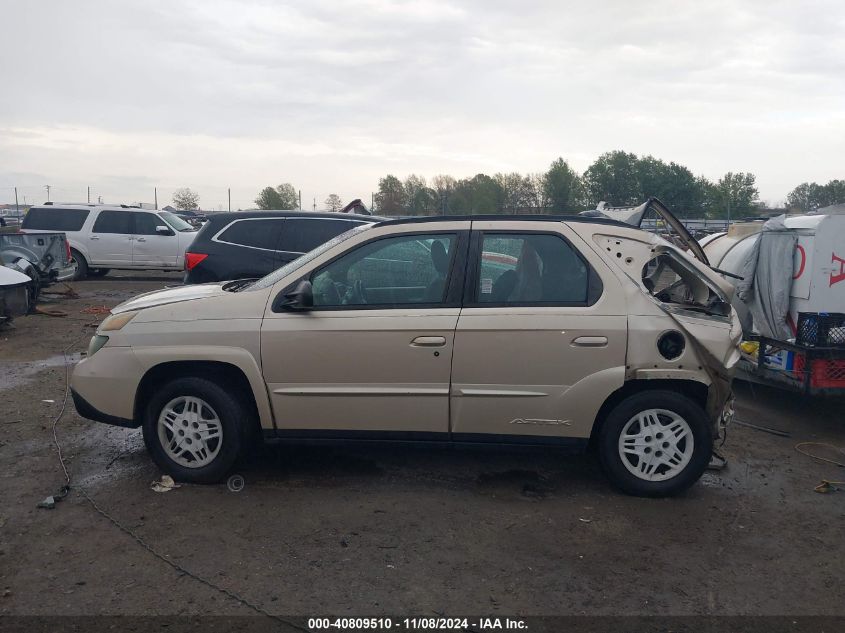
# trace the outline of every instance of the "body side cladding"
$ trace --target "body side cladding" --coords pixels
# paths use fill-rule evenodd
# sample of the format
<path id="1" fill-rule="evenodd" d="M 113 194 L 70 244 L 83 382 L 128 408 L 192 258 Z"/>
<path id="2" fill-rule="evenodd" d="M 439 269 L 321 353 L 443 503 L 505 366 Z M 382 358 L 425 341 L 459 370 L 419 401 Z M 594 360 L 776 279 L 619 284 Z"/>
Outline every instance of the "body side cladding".
<path id="1" fill-rule="evenodd" d="M 128 419 L 104 413 L 93 406 L 79 394 L 75 390 L 71 389 L 71 395 L 77 412 L 81 417 L 98 422 L 120 427 L 133 429 L 139 427 L 141 423 L 138 419 Z"/>
<path id="2" fill-rule="evenodd" d="M 286 441 L 307 444 L 358 442 L 374 442 L 378 443 L 391 442 L 410 444 L 470 445 L 481 446 L 515 446 L 554 447 L 582 451 L 587 448 L 588 438 L 517 435 L 503 435 L 474 433 L 375 431 L 319 430 L 309 429 L 263 429 L 263 438 L 268 441 Z"/>
<path id="3" fill-rule="evenodd" d="M 180 347 L 144 348 L 135 348 L 135 354 L 146 370 L 137 390 L 134 408 L 136 419 L 140 417 L 143 409 L 146 388 L 158 378 L 164 375 L 170 375 L 174 372 L 179 375 L 192 369 L 214 369 L 216 365 L 222 371 L 236 371 L 242 377 L 251 397 L 261 429 L 273 429 L 274 421 L 270 401 L 260 368 L 253 355 L 247 350 L 240 348 L 216 347 L 178 346 Z"/>

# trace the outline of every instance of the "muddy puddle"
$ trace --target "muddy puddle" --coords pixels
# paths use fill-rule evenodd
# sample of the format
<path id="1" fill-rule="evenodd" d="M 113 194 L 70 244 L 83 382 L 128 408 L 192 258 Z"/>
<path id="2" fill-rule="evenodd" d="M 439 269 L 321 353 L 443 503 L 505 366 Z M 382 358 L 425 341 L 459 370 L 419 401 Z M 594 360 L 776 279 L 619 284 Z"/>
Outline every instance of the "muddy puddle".
<path id="1" fill-rule="evenodd" d="M 0 391 L 17 387 L 29 382 L 39 373 L 48 369 L 65 366 L 66 361 L 71 368 L 84 357 L 81 353 L 73 353 L 66 356 L 58 355 L 46 359 L 33 361 L 12 361 L 0 360 Z"/>

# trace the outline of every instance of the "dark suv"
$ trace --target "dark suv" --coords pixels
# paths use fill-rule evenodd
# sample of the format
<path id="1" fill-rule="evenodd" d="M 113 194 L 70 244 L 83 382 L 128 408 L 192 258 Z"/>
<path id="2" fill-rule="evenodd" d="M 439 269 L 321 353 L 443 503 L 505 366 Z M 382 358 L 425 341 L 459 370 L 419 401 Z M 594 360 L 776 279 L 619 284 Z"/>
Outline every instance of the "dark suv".
<path id="1" fill-rule="evenodd" d="M 363 223 L 371 223 L 384 220 L 378 217 L 349 214 L 290 211 L 251 211 L 213 214 L 201 229 L 185 256 L 185 284 L 203 283 L 237 279 L 261 277 L 341 234 Z"/>

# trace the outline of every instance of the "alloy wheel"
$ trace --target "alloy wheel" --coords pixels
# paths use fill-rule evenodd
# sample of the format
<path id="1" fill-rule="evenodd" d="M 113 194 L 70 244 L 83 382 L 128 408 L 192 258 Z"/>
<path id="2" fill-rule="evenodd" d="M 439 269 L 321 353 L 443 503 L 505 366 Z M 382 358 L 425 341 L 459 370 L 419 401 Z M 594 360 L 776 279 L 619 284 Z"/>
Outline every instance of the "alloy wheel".
<path id="1" fill-rule="evenodd" d="M 624 426 L 618 440 L 618 449 L 621 460 L 627 470 L 640 479 L 647 481 L 665 481 L 678 475 L 689 463 L 694 453 L 694 440 L 692 430 L 686 420 L 675 412 L 663 409 L 648 409 L 640 412 L 631 418 Z"/>
<path id="2" fill-rule="evenodd" d="M 209 464 L 215 459 L 221 449 L 223 437 L 223 427 L 218 415 L 210 404 L 200 398 L 192 396 L 180 396 L 167 403 L 163 408 L 159 416 L 157 425 L 158 435 L 161 445 L 168 457 L 179 465 L 190 468 L 200 468 Z"/>

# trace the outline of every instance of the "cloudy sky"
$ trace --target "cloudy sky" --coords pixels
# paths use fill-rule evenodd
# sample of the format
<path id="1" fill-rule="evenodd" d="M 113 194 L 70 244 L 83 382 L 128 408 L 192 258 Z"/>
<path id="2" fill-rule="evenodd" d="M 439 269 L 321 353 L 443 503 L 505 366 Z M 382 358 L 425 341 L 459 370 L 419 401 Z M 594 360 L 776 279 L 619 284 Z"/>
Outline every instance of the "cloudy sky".
<path id="1" fill-rule="evenodd" d="M 329 193 L 368 200 L 380 176 L 448 173 L 458 177 L 502 171 L 537 172 L 561 155 L 580 171 L 603 151 L 619 149 L 675 161 L 714 180 L 727 171 L 754 171 L 763 199 L 778 204 L 798 182 L 845 178 L 845 3 L 838 1 L 687 1 L 319 0 L 163 0 L 126 1 L 96 0 L 0 0 L 0 87 L 0 202 L 14 202 L 13 185 L 31 202 L 45 200 L 44 184 L 53 185 L 53 200 L 85 200 L 87 185 L 107 202 L 151 201 L 157 185 L 161 204 L 180 185 L 198 189 L 204 208 L 226 205 L 226 187 L 232 187 L 232 207 L 249 207 L 261 186 L 290 181 L 320 207 Z"/>

